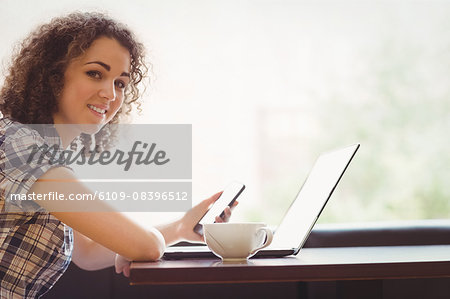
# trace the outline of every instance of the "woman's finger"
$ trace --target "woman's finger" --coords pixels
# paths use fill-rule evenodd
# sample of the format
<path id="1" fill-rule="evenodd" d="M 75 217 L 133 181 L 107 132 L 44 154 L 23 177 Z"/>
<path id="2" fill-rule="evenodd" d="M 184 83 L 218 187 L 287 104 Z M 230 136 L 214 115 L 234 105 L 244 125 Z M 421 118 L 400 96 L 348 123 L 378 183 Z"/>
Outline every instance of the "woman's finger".
<path id="1" fill-rule="evenodd" d="M 206 199 L 202 201 L 196 206 L 195 205 L 194 210 L 196 207 L 198 211 L 199 209 L 199 212 L 203 213 L 208 210 L 213 203 L 218 199 L 223 192 L 224 191 L 221 191 L 217 193 Z"/>
<path id="2" fill-rule="evenodd" d="M 127 266 L 123 269 L 123 273 L 125 277 L 129 277 L 130 275 L 130 270 L 129 266 Z"/>
<path id="3" fill-rule="evenodd" d="M 229 218 L 230 217 L 232 213 L 231 212 L 231 208 L 227 206 L 224 211 L 225 216 Z"/>
<path id="4" fill-rule="evenodd" d="M 221 195 L 223 192 L 224 191 L 220 191 L 213 195 L 209 198 L 205 201 L 207 201 L 211 203 L 215 202 Z"/>
<path id="5" fill-rule="evenodd" d="M 240 203 L 236 200 L 232 205 L 231 207 L 231 211 L 233 211 L 235 207 Z"/>

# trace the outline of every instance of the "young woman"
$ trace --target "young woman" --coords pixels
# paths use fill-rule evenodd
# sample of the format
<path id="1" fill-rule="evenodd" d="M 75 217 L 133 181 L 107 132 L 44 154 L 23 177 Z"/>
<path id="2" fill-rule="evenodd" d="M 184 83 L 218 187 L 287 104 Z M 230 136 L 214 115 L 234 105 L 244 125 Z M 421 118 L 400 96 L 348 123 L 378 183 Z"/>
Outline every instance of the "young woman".
<path id="1" fill-rule="evenodd" d="M 20 161 L 22 152 L 31 145 L 48 145 L 57 144 L 66 149 L 77 137 L 82 144 L 89 146 L 92 137 L 83 133 L 95 134 L 96 145 L 106 146 L 108 141 L 106 132 L 84 132 L 83 126 L 71 126 L 69 131 L 60 129 L 57 124 L 92 124 L 99 130 L 107 123 L 118 123 L 121 117 L 129 113 L 135 106 L 139 107 L 139 91 L 137 86 L 147 73 L 143 60 L 143 47 L 126 27 L 103 15 L 95 13 L 77 13 L 56 19 L 40 27 L 23 42 L 10 67 L 0 94 L 0 110 L 4 116 L 0 122 L 0 298 L 18 297 L 37 298 L 50 289 L 66 269 L 71 259 L 82 269 L 93 270 L 115 265 L 117 273 L 123 272 L 128 277 L 130 260 L 156 260 L 161 257 L 166 246 L 181 240 L 202 241 L 202 237 L 193 231 L 194 226 L 220 194 L 216 194 L 200 203 L 175 222 L 149 229 L 141 227 L 119 212 L 45 212 L 52 209 L 52 201 L 43 201 L 39 203 L 42 209 L 37 212 L 28 212 L 19 205 L 12 211 L 5 212 L 5 196 L 11 192 L 45 194 L 52 191 L 67 195 L 92 192 L 79 181 L 71 169 L 62 165 L 52 165 L 32 161 L 15 168 L 13 161 Z M 55 124 L 57 134 L 35 131 L 23 124 Z M 75 183 L 69 188 L 63 187 L 54 180 L 69 180 Z M 228 220 L 232 212 L 227 208 L 224 219 L 216 218 L 219 222 Z"/>

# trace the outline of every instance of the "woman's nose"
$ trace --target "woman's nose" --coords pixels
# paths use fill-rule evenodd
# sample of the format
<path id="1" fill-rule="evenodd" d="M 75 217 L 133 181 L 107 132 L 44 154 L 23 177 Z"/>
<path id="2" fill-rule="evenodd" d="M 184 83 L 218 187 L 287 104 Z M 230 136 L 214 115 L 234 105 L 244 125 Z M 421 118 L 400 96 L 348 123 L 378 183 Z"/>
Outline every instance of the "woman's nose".
<path id="1" fill-rule="evenodd" d="M 116 91 L 115 93 L 114 83 L 106 82 L 105 82 L 102 86 L 99 92 L 99 96 L 108 100 L 109 101 L 114 101 L 116 97 Z"/>

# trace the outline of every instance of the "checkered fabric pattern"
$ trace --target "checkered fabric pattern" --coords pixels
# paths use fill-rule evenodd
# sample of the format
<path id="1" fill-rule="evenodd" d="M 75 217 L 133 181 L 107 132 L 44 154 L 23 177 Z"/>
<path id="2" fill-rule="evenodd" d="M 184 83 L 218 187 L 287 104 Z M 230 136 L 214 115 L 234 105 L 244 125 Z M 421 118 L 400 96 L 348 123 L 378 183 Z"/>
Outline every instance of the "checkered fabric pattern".
<path id="1" fill-rule="evenodd" d="M 3 118 L 0 122 L 0 298 L 38 298 L 48 291 L 65 271 L 70 263 L 73 244 L 73 236 L 72 229 L 41 208 L 27 205 L 38 205 L 33 202 L 11 204 L 5 201 L 9 193 L 26 194 L 36 180 L 49 169 L 61 165 L 52 165 L 35 161 L 24 161 L 25 153 L 29 152 L 29 147 L 35 144 L 39 146 L 46 144 L 51 145 L 56 144 L 61 146 L 61 142 L 55 130 L 46 130 L 39 132 L 19 123 Z"/>

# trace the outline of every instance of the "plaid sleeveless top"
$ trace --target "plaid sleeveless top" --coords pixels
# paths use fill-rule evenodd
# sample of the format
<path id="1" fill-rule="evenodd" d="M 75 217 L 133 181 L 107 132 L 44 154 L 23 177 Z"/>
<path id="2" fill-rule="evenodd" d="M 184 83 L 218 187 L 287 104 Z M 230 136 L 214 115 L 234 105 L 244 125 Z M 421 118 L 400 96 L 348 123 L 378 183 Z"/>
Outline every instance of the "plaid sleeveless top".
<path id="1" fill-rule="evenodd" d="M 6 200 L 9 194 L 26 194 L 36 180 L 52 167 L 61 167 L 61 165 L 52 165 L 36 161 L 25 161 L 25 155 L 31 146 L 53 145 L 57 144 L 61 147 L 61 141 L 55 129 L 39 132 L 19 123 L 3 117 L 0 121 L 0 298 L 38 298 L 48 291 L 52 287 L 65 271 L 70 263 L 73 245 L 73 233 L 71 228 L 67 226 L 33 202 L 23 202 L 11 203 Z"/>

